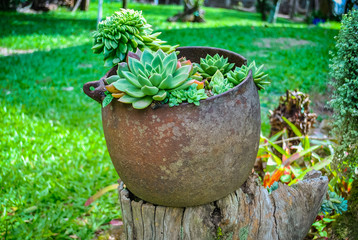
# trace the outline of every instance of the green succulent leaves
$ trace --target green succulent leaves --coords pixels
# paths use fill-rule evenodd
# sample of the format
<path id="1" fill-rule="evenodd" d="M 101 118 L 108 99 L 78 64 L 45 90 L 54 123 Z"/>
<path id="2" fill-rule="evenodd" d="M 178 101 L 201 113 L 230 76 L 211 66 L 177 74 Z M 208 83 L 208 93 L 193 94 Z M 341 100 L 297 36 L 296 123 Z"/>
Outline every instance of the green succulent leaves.
<path id="1" fill-rule="evenodd" d="M 240 69 L 242 68 L 236 67 L 234 71 L 232 71 L 228 72 L 227 77 L 229 81 L 235 85 L 237 85 L 241 83 L 247 76 L 248 72 L 246 71 Z"/>
<path id="2" fill-rule="evenodd" d="M 177 63 L 178 61 L 176 53 L 167 54 L 160 50 L 156 52 L 152 52 L 149 50 L 144 50 L 144 52 L 137 52 L 137 54 L 129 54 L 127 65 L 121 64 L 118 69 L 118 80 L 112 84 L 116 89 L 125 93 L 125 95 L 118 99 L 119 102 L 132 104 L 133 108 L 140 109 L 148 107 L 153 101 L 162 101 L 167 98 L 168 92 L 183 89 L 187 89 L 193 82 L 188 80 L 192 66 L 187 65 L 177 68 Z M 111 78 L 117 78 L 112 76 Z"/>
<path id="3" fill-rule="evenodd" d="M 217 71 L 212 78 L 209 84 L 210 88 L 211 88 L 214 95 L 217 95 L 225 92 L 234 87 L 234 84 L 230 82 L 229 82 L 227 78 L 224 78 L 223 74 L 218 70 Z"/>
<path id="4" fill-rule="evenodd" d="M 234 67 L 234 63 L 228 63 L 228 58 L 224 58 L 222 55 L 221 57 L 217 54 L 213 56 L 207 55 L 205 59 L 203 58 L 200 59 L 200 65 L 198 66 L 198 70 L 202 77 L 208 79 L 206 78 L 210 78 L 219 70 L 224 76 Z"/>
<path id="5" fill-rule="evenodd" d="M 186 90 L 176 90 L 171 92 L 169 98 L 169 105 L 170 107 L 177 106 L 181 103 L 186 101 L 189 103 L 193 103 L 198 106 L 201 103 L 198 101 L 208 98 L 207 93 L 206 95 L 205 89 L 197 89 L 198 85 L 194 83 Z"/>
<path id="6" fill-rule="evenodd" d="M 108 17 L 98 25 L 98 30 L 93 33 L 93 38 L 94 40 L 92 49 L 94 53 L 99 54 L 103 53 L 105 65 L 107 67 L 111 67 L 125 60 L 128 52 L 135 52 L 138 47 L 142 51 L 147 48 L 156 51 L 161 48 L 165 52 L 170 53 L 174 51 L 177 46 L 163 45 L 165 42 L 157 38 L 161 33 L 152 33 L 151 25 L 148 24 L 140 11 L 135 11 L 131 9 L 121 9 L 121 11 L 115 12 L 112 16 Z"/>

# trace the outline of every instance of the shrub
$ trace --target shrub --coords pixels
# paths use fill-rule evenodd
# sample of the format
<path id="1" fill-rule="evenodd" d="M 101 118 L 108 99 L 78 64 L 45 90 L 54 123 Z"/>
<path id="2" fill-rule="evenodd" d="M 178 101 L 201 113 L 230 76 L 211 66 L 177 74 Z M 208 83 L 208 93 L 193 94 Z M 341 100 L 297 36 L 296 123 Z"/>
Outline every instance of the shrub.
<path id="1" fill-rule="evenodd" d="M 337 38 L 336 48 L 337 52 L 332 55 L 331 64 L 330 66 L 332 79 L 332 86 L 335 88 L 331 103 L 335 111 L 334 116 L 335 120 L 334 127 L 334 132 L 337 136 L 340 143 L 336 150 L 335 158 L 337 163 L 344 168 L 348 167 L 348 170 L 353 170 L 357 167 L 358 159 L 358 89 L 358 11 L 354 10 L 343 16 L 341 29 Z"/>

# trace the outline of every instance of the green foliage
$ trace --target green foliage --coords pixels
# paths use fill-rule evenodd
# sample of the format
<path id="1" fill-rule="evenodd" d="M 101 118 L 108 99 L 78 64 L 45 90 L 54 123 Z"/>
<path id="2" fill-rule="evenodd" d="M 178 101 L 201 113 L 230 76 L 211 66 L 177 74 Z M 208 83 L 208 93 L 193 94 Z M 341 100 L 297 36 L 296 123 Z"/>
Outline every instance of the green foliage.
<path id="1" fill-rule="evenodd" d="M 194 82 L 188 80 L 189 74 L 192 68 L 192 65 L 185 65 L 177 68 L 178 59 L 176 53 L 167 54 L 160 50 L 156 52 L 152 52 L 146 49 L 143 53 L 139 51 L 137 54 L 131 54 L 129 55 L 127 64 L 119 65 L 118 70 L 119 79 L 111 84 L 119 91 L 126 93 L 126 94 L 118 99 L 118 101 L 123 103 L 132 104 L 133 108 L 139 109 L 143 109 L 149 106 L 154 101 L 163 101 L 167 96 L 169 91 L 186 89 Z"/>
<path id="2" fill-rule="evenodd" d="M 266 162 L 266 168 L 261 170 L 264 172 L 263 184 L 265 188 L 270 187 L 276 182 L 280 181 L 290 186 L 303 179 L 306 174 L 312 170 L 322 170 L 330 164 L 332 160 L 332 155 L 325 152 L 321 153 L 322 156 L 315 152 L 318 148 L 323 148 L 327 149 L 331 148 L 332 142 L 328 141 L 329 140 L 316 142 L 312 140 L 311 141 L 309 136 L 303 136 L 296 127 L 285 118 L 283 118 L 294 131 L 297 136 L 301 140 L 298 146 L 292 146 L 291 141 L 295 139 L 288 138 L 286 129 L 285 129 L 269 138 L 261 136 L 260 141 L 260 145 L 258 153 L 258 157 L 262 162 Z M 280 136 L 283 140 L 277 141 Z M 301 159 L 302 163 L 298 165 L 298 163 Z"/>
<path id="3" fill-rule="evenodd" d="M 219 54 L 215 54 L 214 56 L 207 55 L 205 59 L 203 58 L 200 59 L 200 65 L 198 65 L 198 71 L 204 79 L 209 78 L 210 78 L 219 70 L 224 76 L 234 67 L 234 63 L 228 63 L 228 58 L 224 58 L 223 56 L 219 56 Z"/>
<path id="4" fill-rule="evenodd" d="M 336 222 L 333 224 L 333 228 L 334 232 L 337 237 L 337 239 L 358 239 L 358 230 L 357 226 L 358 218 L 357 212 L 358 214 L 358 181 L 354 181 L 350 195 L 348 198 L 348 210 L 338 217 Z"/>
<path id="5" fill-rule="evenodd" d="M 198 85 L 194 83 L 188 89 L 184 90 L 175 90 L 169 93 L 169 105 L 170 107 L 177 106 L 182 102 L 186 102 L 193 103 L 198 106 L 201 105 L 199 101 L 208 98 L 207 93 L 206 95 L 205 89 L 197 89 Z"/>
<path id="6" fill-rule="evenodd" d="M 313 223 L 312 226 L 313 227 L 317 230 L 317 233 L 314 234 L 314 239 L 321 238 L 327 239 L 328 238 L 328 234 L 327 229 L 330 224 L 331 223 L 335 221 L 335 219 L 323 217 L 320 218 L 323 218 Z"/>
<path id="7" fill-rule="evenodd" d="M 159 49 L 169 53 L 174 51 L 177 46 L 161 45 L 166 42 L 156 38 L 160 33 L 151 34 L 153 31 L 147 23 L 141 12 L 130 9 L 121 9 L 121 11 L 116 12 L 105 20 L 99 23 L 98 30 L 93 33 L 94 40 L 92 49 L 94 53 L 98 54 L 103 53 L 104 55 L 105 66 L 111 67 L 125 60 L 128 52 L 133 52 L 138 48 L 142 51 L 147 48 L 156 51 Z"/>
<path id="8" fill-rule="evenodd" d="M 334 192 L 328 191 L 329 195 L 329 199 L 327 199 L 323 200 L 323 202 L 321 206 L 321 212 L 323 212 L 325 214 L 331 214 L 334 212 L 340 214 L 341 214 L 346 211 L 347 211 L 347 200 L 340 196 L 336 193 Z"/>
<path id="9" fill-rule="evenodd" d="M 213 75 L 209 84 L 210 88 L 211 89 L 213 94 L 216 95 L 223 93 L 234 87 L 234 85 L 228 81 L 228 79 L 224 77 L 220 70 L 216 70 L 218 71 Z"/>
<path id="10" fill-rule="evenodd" d="M 235 85 L 237 85 L 241 83 L 247 76 L 248 72 L 243 71 L 242 68 L 236 67 L 234 71 L 229 71 L 227 75 L 228 80 Z"/>
<path id="11" fill-rule="evenodd" d="M 109 104 L 111 104 L 109 103 L 113 100 L 114 96 L 113 98 L 112 94 L 110 94 L 107 92 L 105 92 L 106 96 L 103 100 L 102 105 L 104 107 L 105 107 Z"/>
<path id="12" fill-rule="evenodd" d="M 331 104 L 335 110 L 334 116 L 335 120 L 334 125 L 334 131 L 339 138 L 340 145 L 336 148 L 336 159 L 340 162 L 341 166 L 348 167 L 354 170 L 357 166 L 358 162 L 358 97 L 357 93 L 358 89 L 358 37 L 357 33 L 358 29 L 358 10 L 354 10 L 343 16 L 341 29 L 338 36 L 336 45 L 337 53 L 333 55 L 330 66 L 333 79 L 332 84 L 335 89 L 331 103 Z"/>

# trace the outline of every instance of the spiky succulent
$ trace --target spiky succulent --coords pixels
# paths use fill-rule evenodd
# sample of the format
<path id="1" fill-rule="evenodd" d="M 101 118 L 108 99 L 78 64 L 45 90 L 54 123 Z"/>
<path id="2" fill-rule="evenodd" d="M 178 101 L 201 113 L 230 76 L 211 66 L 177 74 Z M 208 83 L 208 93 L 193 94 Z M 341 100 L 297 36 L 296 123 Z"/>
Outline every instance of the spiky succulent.
<path id="1" fill-rule="evenodd" d="M 235 86 L 239 84 L 247 77 L 248 72 L 240 70 L 243 68 L 236 67 L 234 71 L 229 71 L 227 75 L 228 80 L 235 85 Z"/>
<path id="2" fill-rule="evenodd" d="M 92 49 L 94 53 L 99 54 L 103 52 L 104 56 L 105 66 L 111 67 L 125 60 L 128 52 L 135 52 L 138 47 L 142 51 L 147 48 L 148 48 L 154 51 L 161 49 L 167 53 L 173 52 L 177 46 L 161 45 L 165 42 L 157 38 L 160 33 L 152 33 L 151 25 L 148 24 L 140 11 L 135 11 L 131 9 L 121 9 L 121 11 L 116 12 L 111 16 L 100 22 L 98 26 L 98 30 L 93 33 L 94 40 Z"/>
<path id="3" fill-rule="evenodd" d="M 171 92 L 169 96 L 169 105 L 170 107 L 177 106 L 181 103 L 184 102 L 193 103 L 198 106 L 201 103 L 198 101 L 208 98 L 208 97 L 203 86 L 204 85 L 199 85 L 195 83 L 185 90 L 176 90 Z"/>
<path id="4" fill-rule="evenodd" d="M 234 66 L 234 63 L 228 63 L 228 58 L 224 58 L 222 55 L 220 58 L 219 54 L 215 54 L 214 56 L 207 55 L 205 59 L 203 58 L 200 59 L 200 63 L 198 66 L 198 71 L 201 75 L 202 77 L 207 79 L 212 77 L 218 70 L 225 76 Z"/>
<path id="5" fill-rule="evenodd" d="M 118 67 L 118 75 L 106 80 L 107 84 L 112 85 L 118 91 L 125 94 L 117 100 L 123 103 L 132 104 L 133 108 L 140 109 L 146 108 L 154 101 L 162 101 L 167 97 L 169 92 L 177 90 L 186 89 L 196 80 L 189 80 L 189 74 L 192 68 L 192 65 L 187 65 L 177 68 L 178 62 L 176 53 L 167 54 L 160 50 L 153 52 L 146 49 L 143 53 L 138 50 L 137 54 L 129 53 L 127 63 L 121 63 Z"/>
<path id="6" fill-rule="evenodd" d="M 340 196 L 336 193 L 334 192 L 328 191 L 329 195 L 329 199 L 324 199 L 321 206 L 321 212 L 330 214 L 334 211 L 339 214 L 341 214 L 346 211 L 347 211 L 347 200 Z"/>
<path id="7" fill-rule="evenodd" d="M 240 68 L 236 68 L 234 72 L 230 71 L 228 74 L 228 78 L 230 82 L 232 82 L 236 85 L 238 84 L 245 79 L 249 72 L 249 70 L 252 70 L 253 79 L 255 83 L 259 90 L 264 89 L 264 86 L 269 85 L 270 81 L 267 80 L 268 74 L 266 74 L 262 71 L 264 66 L 264 65 L 257 67 L 255 61 L 254 61 L 248 66 L 244 65 Z"/>
<path id="8" fill-rule="evenodd" d="M 234 87 L 234 85 L 233 84 L 229 82 L 227 78 L 224 78 L 224 75 L 220 72 L 222 71 L 217 70 L 217 71 L 211 79 L 209 86 L 212 91 L 213 94 L 216 95 L 223 93 Z"/>

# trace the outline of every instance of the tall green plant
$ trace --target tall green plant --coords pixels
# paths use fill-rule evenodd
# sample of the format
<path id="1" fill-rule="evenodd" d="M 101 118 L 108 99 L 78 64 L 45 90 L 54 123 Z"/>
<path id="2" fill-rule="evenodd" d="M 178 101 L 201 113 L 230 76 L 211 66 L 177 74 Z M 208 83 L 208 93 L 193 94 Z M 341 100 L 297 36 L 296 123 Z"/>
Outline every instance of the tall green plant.
<path id="1" fill-rule="evenodd" d="M 336 48 L 337 52 L 332 54 L 331 65 L 332 86 L 335 88 L 331 103 L 335 111 L 334 116 L 335 120 L 334 131 L 338 138 L 340 144 L 337 148 L 335 158 L 339 164 L 345 168 L 347 167 L 352 170 L 357 168 L 358 160 L 358 76 L 358 11 L 354 10 L 343 16 L 341 29 L 337 38 Z"/>
<path id="2" fill-rule="evenodd" d="M 151 27 L 143 16 L 141 11 L 135 11 L 131 9 L 121 9 L 121 11 L 115 12 L 112 16 L 108 17 L 98 25 L 98 30 L 93 33 L 93 45 L 92 49 L 94 53 L 99 54 L 103 53 L 105 65 L 107 67 L 112 67 L 120 62 L 124 62 L 128 52 L 136 52 L 137 48 L 142 51 L 145 49 L 149 49 L 156 51 L 160 49 L 167 53 L 173 52 L 177 46 L 161 45 L 166 42 L 157 38 L 161 33 L 153 33 Z"/>

